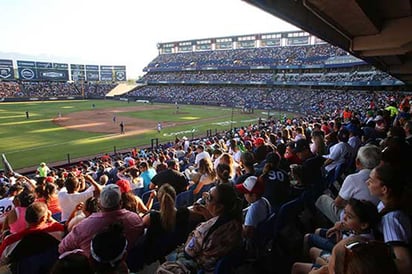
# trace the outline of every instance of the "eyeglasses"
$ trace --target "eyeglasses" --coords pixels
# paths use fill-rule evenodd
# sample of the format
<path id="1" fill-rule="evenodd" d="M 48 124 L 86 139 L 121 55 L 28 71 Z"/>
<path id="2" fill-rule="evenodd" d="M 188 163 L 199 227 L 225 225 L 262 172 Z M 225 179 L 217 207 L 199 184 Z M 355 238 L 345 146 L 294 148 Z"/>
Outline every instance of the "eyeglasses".
<path id="1" fill-rule="evenodd" d="M 211 194 L 210 190 L 209 192 L 205 192 L 203 193 L 203 197 L 207 203 L 209 203 L 213 202 L 214 198 Z"/>

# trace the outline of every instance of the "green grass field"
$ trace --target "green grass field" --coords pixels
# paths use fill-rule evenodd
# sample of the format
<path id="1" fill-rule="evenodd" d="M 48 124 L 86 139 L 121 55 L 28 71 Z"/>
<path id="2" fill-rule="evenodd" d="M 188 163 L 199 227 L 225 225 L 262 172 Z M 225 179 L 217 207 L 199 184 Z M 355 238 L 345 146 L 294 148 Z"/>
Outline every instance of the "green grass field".
<path id="1" fill-rule="evenodd" d="M 67 153 L 73 159 L 87 156 L 91 157 L 108 152 L 113 152 L 115 147 L 120 150 L 136 146 L 140 147 L 149 146 L 151 138 L 159 138 L 160 143 L 174 140 L 175 136 L 192 138 L 192 131 L 195 136 L 205 136 L 208 129 L 221 131 L 231 128 L 232 109 L 206 106 L 180 105 L 180 114 L 172 115 L 177 107 L 173 105 L 162 105 L 162 109 L 134 112 L 124 112 L 117 115 L 119 122 L 121 115 L 154 121 L 164 121 L 182 123 L 173 127 L 164 128 L 160 134 L 154 129 L 144 134 L 112 138 L 114 134 L 98 133 L 67 129 L 59 126 L 51 121 L 58 116 L 59 111 L 64 116 L 71 112 L 91 110 L 92 103 L 96 105 L 96 109 L 127 107 L 140 104 L 120 101 L 102 100 L 84 100 L 79 101 L 28 102 L 20 103 L 0 103 L 0 153 L 4 153 L 13 168 L 17 170 L 28 167 L 35 167 L 40 162 L 52 163 L 67 160 Z M 233 127 L 255 123 L 258 117 L 264 115 L 261 111 L 257 111 L 253 114 L 242 114 L 236 109 L 233 113 Z M 25 112 L 30 112 L 30 119 L 26 119 Z"/>

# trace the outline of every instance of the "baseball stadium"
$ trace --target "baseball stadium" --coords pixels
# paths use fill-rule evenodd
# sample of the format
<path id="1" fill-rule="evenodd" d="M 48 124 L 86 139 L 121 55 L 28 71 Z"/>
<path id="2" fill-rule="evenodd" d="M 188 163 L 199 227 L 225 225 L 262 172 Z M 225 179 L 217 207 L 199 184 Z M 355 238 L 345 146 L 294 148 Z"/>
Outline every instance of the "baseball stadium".
<path id="1" fill-rule="evenodd" d="M 272 1 L 246 0 L 250 4 L 296 25 L 303 30 L 249 34 L 160 42 L 156 45 L 158 53 L 143 69 L 143 75 L 136 80 L 128 80 L 129 68 L 123 64 L 107 65 L 38 60 L 0 59 L 0 152 L 2 156 L 0 175 L 0 217 L 2 228 L 0 268 L 9 273 L 218 273 L 410 273 L 412 266 L 411 245 L 412 241 L 411 212 L 412 179 L 410 174 L 412 145 L 411 32 L 411 1 L 333 3 L 329 1 Z M 343 7 L 349 15 L 341 15 Z"/>

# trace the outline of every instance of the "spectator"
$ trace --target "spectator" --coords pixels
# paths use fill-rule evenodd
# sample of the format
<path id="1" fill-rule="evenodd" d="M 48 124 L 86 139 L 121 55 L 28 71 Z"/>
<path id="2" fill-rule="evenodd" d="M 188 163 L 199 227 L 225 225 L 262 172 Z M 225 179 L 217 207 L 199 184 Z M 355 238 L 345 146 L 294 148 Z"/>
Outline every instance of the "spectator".
<path id="1" fill-rule="evenodd" d="M 76 207 L 80 202 L 85 202 L 86 199 L 93 196 L 95 191 L 97 195 L 100 191 L 101 186 L 98 185 L 90 175 L 80 176 L 82 177 L 76 177 L 73 173 L 69 173 L 69 175 L 65 181 L 65 187 L 59 191 L 58 196 L 59 201 L 62 212 L 61 219 L 62 222 L 65 222 Z M 85 190 L 85 181 L 85 180 L 93 184 Z M 85 191 L 80 192 L 81 190 Z"/>
<path id="2" fill-rule="evenodd" d="M 321 212 L 326 215 L 329 220 L 334 223 L 340 220 L 345 205 L 350 198 L 355 198 L 359 200 L 365 200 L 370 201 L 377 205 L 378 201 L 376 197 L 371 196 L 366 182 L 372 169 L 376 167 L 380 163 L 381 157 L 381 153 L 378 147 L 371 145 L 360 147 L 356 160 L 356 168 L 359 172 L 347 176 L 344 181 L 338 195 L 334 200 L 329 195 L 323 195 L 317 200 L 316 205 Z"/>
<path id="3" fill-rule="evenodd" d="M 211 189 L 206 198 L 206 207 L 200 205 L 196 205 L 193 210 L 204 216 L 208 221 L 202 223 L 191 233 L 186 242 L 184 251 L 191 260 L 178 256 L 178 260 L 194 272 L 200 269 L 212 273 L 218 260 L 227 254 L 240 246 L 242 229 L 241 220 L 241 204 L 232 186 L 221 184 Z M 166 263 L 163 267 L 168 267 Z"/>
<path id="4" fill-rule="evenodd" d="M 176 191 L 176 195 L 186 190 L 188 183 L 186 177 L 180 172 L 179 171 L 179 165 L 177 161 L 175 160 L 168 160 L 167 163 L 168 169 L 162 172 L 157 174 L 152 178 L 151 183 L 149 188 L 152 189 L 160 188 L 162 185 L 167 183 L 171 185 L 175 190 Z"/>
<path id="5" fill-rule="evenodd" d="M 2 265 L 16 261 L 20 260 L 22 256 L 27 256 L 25 255 L 30 254 L 29 250 L 18 250 L 23 254 L 17 254 L 13 253 L 13 252 L 20 241 L 25 237 L 29 235 L 37 234 L 40 232 L 44 232 L 49 234 L 55 238 L 60 241 L 63 236 L 64 229 L 63 225 L 54 221 L 51 217 L 46 205 L 40 202 L 34 202 L 27 207 L 26 213 L 24 218 L 27 223 L 27 227 L 20 231 L 14 234 L 10 235 L 3 240 L 0 247 L 1 261 Z M 36 249 L 36 246 L 31 246 L 32 251 Z M 13 254 L 14 258 L 10 258 L 10 257 Z"/>
<path id="6" fill-rule="evenodd" d="M 121 208 L 121 195 L 120 188 L 116 185 L 106 185 L 103 189 L 100 195 L 100 202 L 101 212 L 94 213 L 77 225 L 73 229 L 62 241 L 59 246 L 59 254 L 72 250 L 80 248 L 84 251 L 87 256 L 90 256 L 90 243 L 95 234 L 111 224 L 122 221 L 128 244 L 128 249 L 131 249 L 136 243 L 143 233 L 143 226 L 142 219 L 137 214 Z"/>
<path id="7" fill-rule="evenodd" d="M 23 231 L 26 227 L 25 214 L 28 206 L 35 201 L 35 196 L 33 193 L 26 189 L 17 196 L 13 201 L 15 208 L 9 212 L 3 224 L 2 230 L 4 235 L 9 233 L 14 234 Z"/>
<path id="8" fill-rule="evenodd" d="M 262 196 L 265 190 L 265 185 L 263 181 L 254 176 L 250 176 L 241 184 L 236 185 L 236 189 L 241 193 L 243 193 L 245 199 L 250 205 L 247 210 L 244 222 L 243 229 L 243 235 L 246 243 L 245 248 L 249 255 L 256 256 L 256 252 L 257 252 L 254 240 L 257 237 L 255 233 L 258 225 L 268 218 L 272 211 L 272 207 L 268 200 Z"/>
<path id="9" fill-rule="evenodd" d="M 412 257 L 407 247 L 410 241 L 412 235 L 411 230 L 411 223 L 409 218 L 402 207 L 402 203 L 405 199 L 401 195 L 405 195 L 401 172 L 388 164 L 382 164 L 373 169 L 367 182 L 371 194 L 379 198 L 380 202 L 378 205 L 378 209 L 382 217 L 379 230 L 383 235 L 383 241 L 387 244 L 391 246 L 394 254 L 394 260 L 397 266 L 399 273 L 409 273 L 412 266 Z"/>
<path id="10" fill-rule="evenodd" d="M 90 246 L 91 262 L 96 274 L 113 273 L 129 273 L 126 262 L 127 250 L 131 248 L 127 238 L 123 231 L 123 227 L 121 223 L 112 223 L 104 230 L 96 234 L 91 241 Z"/>

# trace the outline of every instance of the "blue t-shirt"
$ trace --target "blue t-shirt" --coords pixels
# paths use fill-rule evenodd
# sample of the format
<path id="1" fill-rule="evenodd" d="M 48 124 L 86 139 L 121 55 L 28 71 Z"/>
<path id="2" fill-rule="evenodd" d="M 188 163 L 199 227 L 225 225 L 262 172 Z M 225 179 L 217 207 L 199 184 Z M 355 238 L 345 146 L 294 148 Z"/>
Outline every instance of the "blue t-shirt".
<path id="1" fill-rule="evenodd" d="M 246 214 L 245 219 L 244 225 L 247 226 L 251 226 L 256 228 L 258 224 L 267 219 L 267 218 L 270 214 L 271 208 L 270 204 L 266 198 L 262 197 L 256 201 L 251 204 Z"/>
<path id="2" fill-rule="evenodd" d="M 149 190 L 149 186 L 151 182 L 151 179 L 156 175 L 156 171 L 154 169 L 150 168 L 143 173 L 139 176 L 143 179 L 144 189 L 143 191 L 145 192 Z"/>

